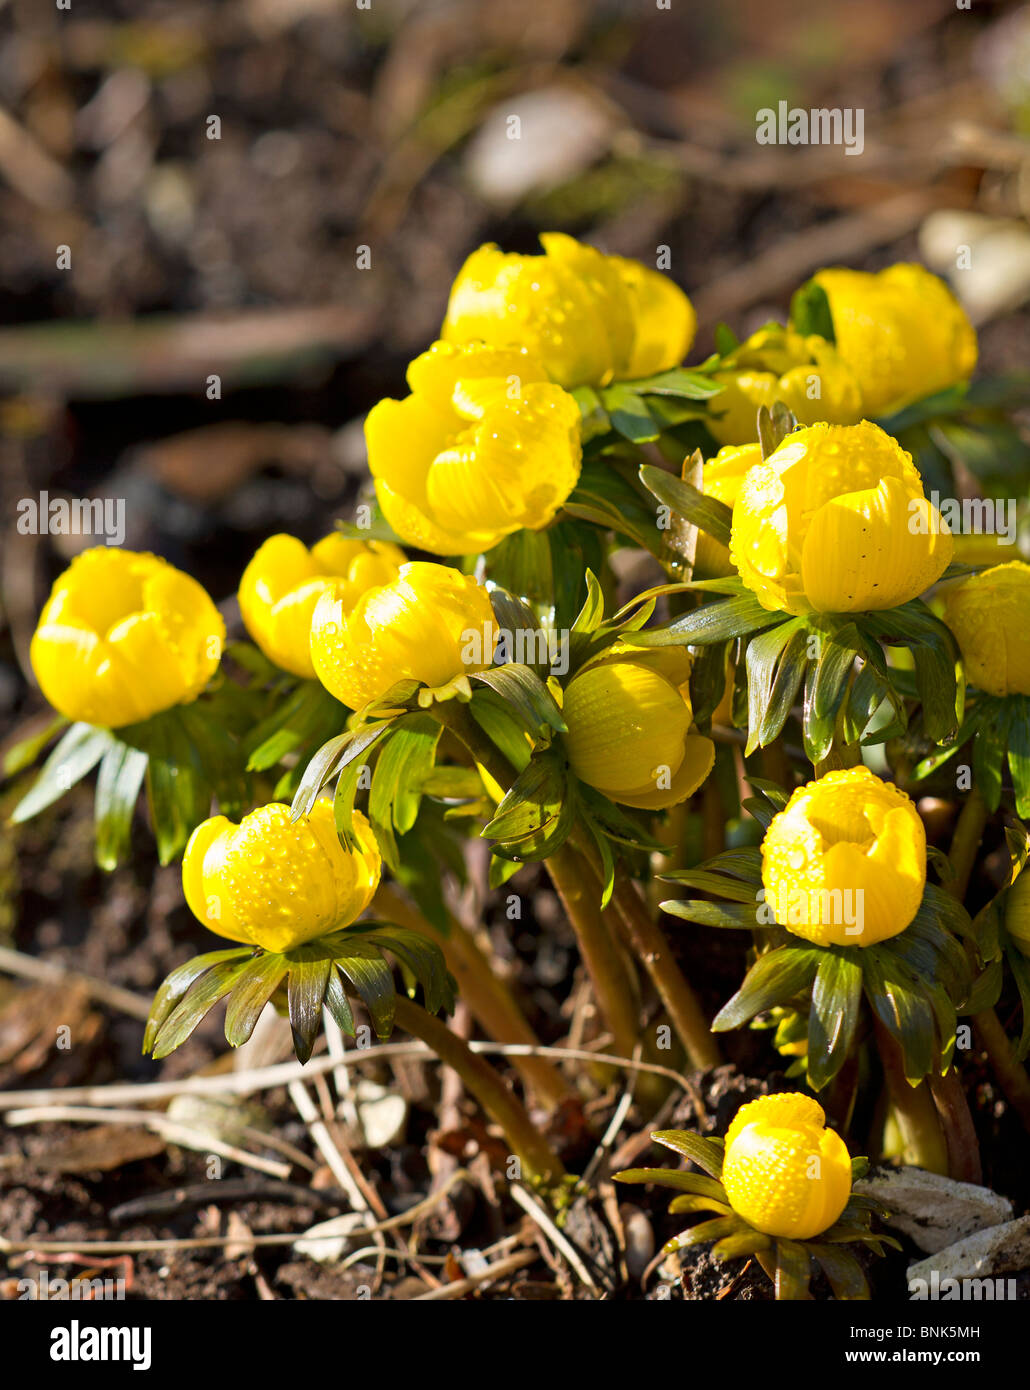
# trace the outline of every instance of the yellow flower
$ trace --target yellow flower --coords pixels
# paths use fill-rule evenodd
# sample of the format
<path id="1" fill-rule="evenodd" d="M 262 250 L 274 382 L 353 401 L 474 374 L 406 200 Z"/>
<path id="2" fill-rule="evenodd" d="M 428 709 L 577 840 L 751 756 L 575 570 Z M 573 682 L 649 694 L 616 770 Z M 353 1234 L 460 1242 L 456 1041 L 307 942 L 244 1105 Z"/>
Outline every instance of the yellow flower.
<path id="1" fill-rule="evenodd" d="M 407 562 L 392 583 L 367 591 L 349 611 L 341 598 L 330 589 L 317 602 L 311 623 L 311 653 L 316 676 L 331 693 L 355 711 L 385 694 L 394 684 L 411 678 L 437 690 L 491 665 L 496 637 L 489 595 L 475 580 L 450 567 L 424 562 Z"/>
<path id="2" fill-rule="evenodd" d="M 564 743 L 570 766 L 577 777 L 616 801 L 642 809 L 657 810 L 682 802 L 701 786 L 714 764 L 714 744 L 695 730 L 689 694 L 690 659 L 682 649 L 668 648 L 652 653 L 628 656 L 617 653 L 590 665 L 574 677 L 564 693 L 563 716 L 567 726 Z"/>
<path id="3" fill-rule="evenodd" d="M 799 1093 L 766 1095 L 741 1107 L 727 1131 L 722 1182 L 732 1209 L 758 1230 L 773 1236 L 804 1240 L 817 1236 L 838 1221 L 851 1193 L 851 1162 L 846 1145 L 837 1133 L 825 1127 L 825 1112 L 814 1099 Z"/>
<path id="4" fill-rule="evenodd" d="M 225 636 L 225 624 L 209 596 L 195 580 L 154 555 L 101 546 L 82 552 L 56 581 L 41 614 L 31 645 L 32 668 L 47 700 L 67 718 L 113 729 L 148 718 L 153 714 L 196 699 L 219 664 Z"/>
<path id="5" fill-rule="evenodd" d="M 773 819 L 762 844 L 762 879 L 766 902 L 776 921 L 794 934 L 821 945 L 866 947 L 899 934 L 913 921 L 922 900 L 926 877 L 926 840 L 924 826 L 909 796 L 862 766 L 832 772 L 795 790 L 784 810 Z"/>
<path id="6" fill-rule="evenodd" d="M 349 539 L 335 532 L 308 549 L 299 539 L 285 534 L 274 535 L 261 545 L 243 572 L 238 595 L 242 619 L 251 637 L 269 660 L 297 676 L 312 680 L 315 674 L 310 655 L 310 621 L 317 600 L 334 579 L 339 581 L 337 592 L 347 612 L 368 589 L 391 581 L 405 561 L 404 553 L 389 543 Z"/>
<path id="7" fill-rule="evenodd" d="M 369 462 L 382 510 L 396 533 L 409 543 L 438 554 L 453 555 L 487 550 L 518 529 L 541 529 L 551 521 L 578 481 L 581 460 L 580 409 L 571 395 L 548 381 L 541 363 L 522 349 L 438 342 L 408 366 L 407 378 L 412 393 L 402 401 L 384 399 L 368 415 L 365 428 Z"/>
<path id="8" fill-rule="evenodd" d="M 948 587 L 944 593 L 944 620 L 953 633 L 961 650 L 967 678 L 974 685 L 991 695 L 1030 694 L 1030 565 L 1022 561 L 1011 561 L 981 572 Z"/>
<path id="9" fill-rule="evenodd" d="M 880 416 L 889 414 L 910 403 L 968 380 L 975 369 L 978 353 L 976 333 L 958 301 L 944 281 L 917 264 L 900 263 L 874 274 L 837 267 L 820 271 L 812 278 L 827 294 L 834 326 L 837 352 L 858 380 L 864 413 Z"/>
<path id="10" fill-rule="evenodd" d="M 817 335 L 806 336 L 774 323 L 757 331 L 725 359 L 725 366 L 713 375 L 724 390 L 712 400 L 707 427 L 717 441 L 726 445 L 757 441 L 757 412 L 762 405 L 771 408 L 778 400 L 787 405 L 801 424 L 823 423 L 852 424 L 862 417 L 862 403 L 857 381 L 849 367 L 841 360 L 833 345 Z"/>
<path id="11" fill-rule="evenodd" d="M 380 880 L 380 854 L 367 819 L 358 811 L 353 812 L 354 849 L 346 850 L 338 839 L 331 801 L 320 799 L 309 814 L 291 822 L 290 807 L 276 802 L 256 809 L 236 825 L 223 816 L 209 818 L 194 830 L 185 850 L 182 873 L 186 901 L 197 918 L 218 935 L 280 953 L 354 922 L 369 905 Z"/>
<path id="12" fill-rule="evenodd" d="M 703 465 L 702 491 L 733 509 L 748 471 L 762 462 L 761 446 L 757 443 L 738 446 L 726 446 L 719 450 L 715 457 Z M 732 575 L 736 572 L 727 547 L 703 531 L 698 532 L 694 568 L 694 578 L 724 577 Z"/>
<path id="13" fill-rule="evenodd" d="M 925 499 L 919 474 L 907 452 L 878 426 L 867 421 L 851 426 L 817 424 L 790 434 L 764 463 L 749 470 L 735 504 L 730 553 L 742 579 L 765 608 L 793 613 L 866 611 L 895 607 L 917 596 L 936 581 L 950 562 L 953 546 L 951 534 L 936 508 Z"/>
<path id="14" fill-rule="evenodd" d="M 545 233 L 540 236 L 544 256 L 506 254 L 490 243 L 472 253 L 454 281 L 441 336 L 454 344 L 481 341 L 497 347 L 525 347 L 541 360 L 550 378 L 568 389 L 581 385 L 604 386 L 614 379 L 633 379 L 666 370 L 682 362 L 696 332 L 696 317 L 689 299 L 669 278 L 633 260 L 605 255 L 563 233 Z"/>

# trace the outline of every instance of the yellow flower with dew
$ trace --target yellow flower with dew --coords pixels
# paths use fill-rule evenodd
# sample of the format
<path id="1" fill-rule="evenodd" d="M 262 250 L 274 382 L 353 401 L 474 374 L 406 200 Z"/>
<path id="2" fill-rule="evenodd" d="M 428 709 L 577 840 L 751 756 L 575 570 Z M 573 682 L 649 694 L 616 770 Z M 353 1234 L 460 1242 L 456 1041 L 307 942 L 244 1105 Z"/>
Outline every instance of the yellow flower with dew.
<path id="1" fill-rule="evenodd" d="M 967 679 L 975 686 L 992 696 L 1030 695 L 1030 565 L 1019 560 L 1001 564 L 947 586 L 943 593 L 944 621 L 954 635 L 961 651 Z"/>
<path id="2" fill-rule="evenodd" d="M 310 634 L 311 657 L 317 678 L 336 698 L 355 710 L 380 697 L 399 681 L 413 680 L 439 691 L 455 687 L 464 677 L 491 666 L 497 635 L 488 592 L 472 578 L 450 567 L 425 562 L 409 562 L 401 566 L 395 580 L 366 592 L 351 609 L 330 587 L 315 605 Z"/>
<path id="3" fill-rule="evenodd" d="M 960 303 L 945 282 L 918 264 L 900 263 L 874 273 L 838 268 L 822 269 L 812 278 L 826 293 L 833 322 L 837 353 L 857 378 L 864 414 L 886 416 L 913 402 L 969 380 L 975 369 L 978 353 L 976 333 Z"/>
<path id="4" fill-rule="evenodd" d="M 936 507 L 925 498 L 920 477 L 909 454 L 889 435 L 867 420 L 851 426 L 816 424 L 789 434 L 768 458 L 748 471 L 734 506 L 730 553 L 741 578 L 766 609 L 791 613 L 871 611 L 895 607 L 915 598 L 939 579 L 952 558 L 952 536 Z"/>
<path id="5" fill-rule="evenodd" d="M 538 530 L 550 523 L 578 481 L 581 461 L 580 410 L 573 397 L 549 380 L 542 364 L 523 349 L 439 342 L 409 365 L 407 378 L 411 394 L 402 400 L 383 399 L 369 413 L 365 425 L 369 464 L 382 510 L 396 534 L 409 544 L 444 556 L 488 550 L 520 529 Z"/>
<path id="6" fill-rule="evenodd" d="M 851 1161 L 846 1145 L 837 1133 L 826 1127 L 824 1110 L 813 1098 L 799 1093 L 766 1095 L 741 1107 L 727 1131 L 721 1180 L 732 1209 L 757 1230 L 776 1237 L 809 1240 L 834 1225 L 845 1208 L 852 1188 Z"/>
<path id="7" fill-rule="evenodd" d="M 219 665 L 225 638 L 225 624 L 207 592 L 193 579 L 155 555 L 101 546 L 81 552 L 54 584 L 40 617 L 30 648 L 31 664 L 42 691 L 52 706 L 69 719 L 110 728 L 122 727 L 197 698 Z"/>
<path id="8" fill-rule="evenodd" d="M 771 823 L 762 843 L 762 879 L 766 904 L 778 923 L 794 934 L 820 945 L 867 947 L 899 934 L 911 923 L 921 904 L 926 881 L 926 838 L 924 826 L 909 796 L 861 766 L 830 773 L 797 789 Z"/>
<path id="9" fill-rule="evenodd" d="M 222 815 L 209 818 L 194 830 L 184 853 L 182 876 L 185 896 L 192 913 L 215 934 L 273 952 L 283 952 L 353 923 L 370 904 L 380 880 L 381 859 L 371 828 L 361 812 L 353 812 L 353 848 L 345 849 L 338 838 L 331 801 L 319 799 L 308 814 L 292 820 L 289 806 L 277 802 L 257 808 L 236 825 Z"/>
<path id="10" fill-rule="evenodd" d="M 309 548 L 292 535 L 276 534 L 263 543 L 249 562 L 241 579 L 238 595 L 242 619 L 250 636 L 268 659 L 281 668 L 308 680 L 315 677 L 310 651 L 311 618 L 318 599 L 332 584 L 344 609 L 350 610 L 365 591 L 393 580 L 406 558 L 399 548 L 387 542 L 356 540 L 335 532 Z"/>
<path id="11" fill-rule="evenodd" d="M 644 810 L 659 810 L 683 801 L 695 792 L 711 771 L 714 761 L 714 744 L 695 729 L 689 691 L 690 660 L 684 649 L 671 647 L 645 654 L 615 652 L 588 666 L 573 678 L 565 690 L 562 713 L 568 729 L 562 738 L 573 774 L 614 800 Z"/>
<path id="12" fill-rule="evenodd" d="M 823 422 L 852 425 L 862 417 L 862 397 L 853 372 L 841 359 L 832 344 L 817 335 L 805 335 L 773 323 L 757 331 L 733 351 L 712 378 L 724 388 L 712 401 L 706 426 L 720 444 L 743 444 L 758 440 L 757 414 L 761 406 L 771 409 L 778 400 L 788 407 L 801 424 Z"/>
<path id="13" fill-rule="evenodd" d="M 582 385 L 604 386 L 616 379 L 637 379 L 672 368 L 683 361 L 696 332 L 696 316 L 689 299 L 670 278 L 633 260 L 601 253 L 563 233 L 542 233 L 543 255 L 507 254 L 491 243 L 480 247 L 469 256 L 453 284 L 441 337 L 452 343 L 482 342 L 498 347 L 525 347 L 541 361 L 551 379 L 568 389 Z"/>

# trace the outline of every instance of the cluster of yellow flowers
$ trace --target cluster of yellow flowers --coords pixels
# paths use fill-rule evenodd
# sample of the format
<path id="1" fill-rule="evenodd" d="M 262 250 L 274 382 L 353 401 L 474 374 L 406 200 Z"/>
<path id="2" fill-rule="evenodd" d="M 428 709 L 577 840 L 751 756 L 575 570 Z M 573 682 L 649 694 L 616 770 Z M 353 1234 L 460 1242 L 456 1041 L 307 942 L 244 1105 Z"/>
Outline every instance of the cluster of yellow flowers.
<path id="1" fill-rule="evenodd" d="M 411 829 L 423 784 L 405 788 L 414 811 L 388 825 L 373 794 L 367 817 L 340 794 L 342 761 L 409 721 L 436 720 L 480 774 L 469 815 L 500 802 L 486 837 L 540 845 L 570 916 L 585 896 L 614 908 L 694 1061 L 693 998 L 630 881 L 626 849 L 656 852 L 648 817 L 685 803 L 718 768 L 737 780 L 716 749 L 748 708 L 745 757 L 778 737 L 794 704 L 814 774 L 801 785 L 765 786 L 773 809 L 753 858 L 680 873 L 712 895 L 723 868 L 740 915 L 717 925 L 770 925 L 792 965 L 781 1000 L 747 982 L 727 1009 L 736 1023 L 798 998 L 819 970 L 817 1032 L 847 1015 L 850 1047 L 862 988 L 876 1004 L 878 953 L 918 919 L 926 951 L 949 953 L 937 922 L 927 926 L 927 832 L 907 792 L 863 765 L 860 745 L 875 712 L 894 711 L 883 742 L 923 703 L 923 733 L 989 726 L 1002 702 L 1030 697 L 1030 567 L 1021 560 L 954 574 L 955 540 L 890 422 L 895 413 L 968 383 L 977 361 L 976 334 L 949 288 L 918 265 L 822 270 L 796 295 L 789 324 L 770 324 L 691 369 L 682 367 L 697 330 L 691 301 L 664 273 L 549 233 L 541 255 L 511 255 L 487 245 L 471 254 L 453 285 L 439 339 L 408 366 L 406 397 L 379 401 L 365 421 L 369 468 L 383 522 L 368 540 L 349 527 L 309 546 L 285 533 L 264 541 L 243 572 L 237 597 L 244 629 L 276 673 L 261 688 L 332 713 L 335 737 L 303 750 L 292 811 L 281 789 L 235 824 L 223 813 L 195 822 L 183 858 L 184 897 L 198 920 L 223 937 L 273 955 L 301 951 L 357 922 L 376 894 L 385 861 L 396 869 L 393 829 Z M 31 646 L 41 690 L 62 715 L 148 749 L 148 729 L 217 691 L 226 632 L 220 611 L 197 583 L 155 556 L 99 547 L 80 555 L 54 585 Z M 850 1199 L 851 1159 L 817 1103 L 802 1095 L 766 1097 L 741 1109 L 726 1138 L 720 1202 L 767 1237 L 806 1240 L 833 1226 Z M 693 538 L 661 584 L 604 620 L 617 583 L 609 555 L 646 513 L 640 484 L 677 504 Z M 575 526 L 589 529 L 601 571 L 575 574 L 576 594 L 508 592 L 511 553 L 540 556 L 533 532 L 560 552 Z M 501 644 L 502 614 L 553 624 L 556 608 L 581 606 L 567 663 L 514 660 Z M 949 956 L 953 988 L 923 1001 L 938 1030 L 918 1053 L 914 1080 L 949 1063 L 948 1026 L 969 962 Z M 707 442 L 690 475 L 672 473 L 684 420 Z M 1027 873 L 1010 895 L 1009 934 L 1027 952 Z M 592 972 L 618 953 L 596 936 L 583 958 Z M 646 626 L 664 596 L 674 594 L 666 626 Z M 916 688 L 894 683 L 910 649 Z M 810 1057 L 814 1089 L 835 1073 Z M 1018 742 L 1009 758 L 1016 776 L 1029 754 Z M 620 987 L 608 977 L 597 988 L 606 1006 Z M 335 806 L 321 791 L 340 775 Z M 694 920 L 717 921 L 709 899 Z M 646 404 L 680 396 L 686 408 Z M 689 919 L 691 903 L 663 907 Z M 717 658 L 698 670 L 707 643 Z"/>

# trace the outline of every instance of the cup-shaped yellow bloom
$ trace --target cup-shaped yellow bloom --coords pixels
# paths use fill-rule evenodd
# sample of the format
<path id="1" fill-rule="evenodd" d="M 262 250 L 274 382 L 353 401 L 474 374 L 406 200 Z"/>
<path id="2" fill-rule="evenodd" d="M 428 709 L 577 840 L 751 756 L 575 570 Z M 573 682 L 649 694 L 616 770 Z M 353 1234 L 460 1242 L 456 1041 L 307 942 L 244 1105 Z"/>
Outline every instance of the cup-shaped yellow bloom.
<path id="1" fill-rule="evenodd" d="M 943 595 L 945 622 L 955 636 L 962 654 L 967 679 L 986 693 L 997 696 L 1030 694 L 1030 565 L 1022 561 L 1011 561 L 981 572 L 947 587 Z"/>
<path id="2" fill-rule="evenodd" d="M 218 935 L 275 952 L 285 951 L 354 922 L 370 904 L 380 880 L 381 859 L 371 828 L 361 812 L 353 812 L 354 848 L 345 850 L 338 838 L 331 801 L 319 799 L 309 814 L 292 821 L 289 805 L 270 803 L 250 813 L 237 826 L 222 815 L 205 820 L 193 833 L 184 852 L 182 875 L 186 901 L 197 918 Z"/>
<path id="3" fill-rule="evenodd" d="M 395 581 L 366 592 L 351 609 L 330 589 L 317 601 L 309 637 L 315 674 L 330 693 L 354 710 L 385 694 L 395 683 L 411 679 L 437 689 L 491 665 L 497 637 L 489 595 L 474 579 L 452 568 L 423 561 L 403 564 Z"/>
<path id="4" fill-rule="evenodd" d="M 861 766 L 828 774 L 797 789 L 769 827 L 762 844 L 762 878 L 766 904 L 778 923 L 793 933 L 821 945 L 868 947 L 900 933 L 911 923 L 921 903 L 926 881 L 926 839 L 924 826 L 909 796 Z"/>
<path id="5" fill-rule="evenodd" d="M 801 424 L 824 422 L 850 425 L 862 417 L 862 402 L 857 379 L 830 343 L 817 335 L 804 336 L 774 323 L 759 330 L 729 355 L 724 366 L 713 376 L 724 388 L 712 401 L 706 425 L 717 441 L 726 445 L 757 441 L 757 412 L 762 405 L 771 408 L 778 401 L 787 405 Z"/>
<path id="6" fill-rule="evenodd" d="M 721 1181 L 733 1210 L 760 1231 L 773 1236 L 805 1240 L 823 1233 L 838 1220 L 851 1194 L 851 1161 L 846 1145 L 837 1133 L 825 1127 L 825 1113 L 815 1100 L 798 1092 L 764 1096 L 741 1107 L 727 1132 Z"/>
<path id="7" fill-rule="evenodd" d="M 580 410 L 572 395 L 548 381 L 542 364 L 523 349 L 437 343 L 408 366 L 407 380 L 412 393 L 403 400 L 381 400 L 368 415 L 365 426 L 369 464 L 382 510 L 396 533 L 408 543 L 444 556 L 487 550 L 518 529 L 539 529 L 549 524 L 578 481 L 581 459 Z"/>
<path id="8" fill-rule="evenodd" d="M 791 433 L 763 463 L 748 471 L 734 508 L 730 553 L 742 579 L 765 608 L 793 613 L 870 611 L 897 606 L 919 595 L 939 578 L 951 560 L 954 541 L 938 510 L 925 498 L 919 474 L 907 452 L 877 425 L 864 421 L 852 426 L 817 424 Z"/>
<path id="9" fill-rule="evenodd" d="M 722 447 L 715 456 L 703 465 L 702 491 L 733 510 L 745 478 L 749 470 L 762 462 L 761 446 L 757 443 L 742 445 L 730 445 Z M 702 530 L 698 532 L 694 568 L 694 578 L 726 577 L 736 573 L 728 548 Z"/>
<path id="10" fill-rule="evenodd" d="M 500 347 L 524 346 L 543 363 L 550 378 L 568 389 L 581 385 L 604 386 L 614 379 L 637 378 L 666 370 L 682 362 L 696 332 L 696 316 L 688 297 L 667 277 L 633 260 L 604 254 L 562 233 L 541 234 L 544 255 L 506 254 L 490 243 L 471 253 L 454 282 L 441 335 L 446 341 L 460 343 L 480 341 Z"/>
<path id="11" fill-rule="evenodd" d="M 145 719 L 161 711 L 196 699 L 219 664 L 225 636 L 225 624 L 208 594 L 196 581 L 155 555 L 102 546 L 82 552 L 56 581 L 41 614 L 31 645 L 31 663 L 44 696 L 67 718 L 114 729 Z"/>
<path id="12" fill-rule="evenodd" d="M 659 810 L 683 801 L 695 792 L 713 768 L 715 744 L 695 730 L 689 692 L 690 661 L 685 651 L 676 647 L 633 656 L 614 655 L 588 666 L 573 678 L 564 693 L 563 716 L 568 729 L 563 742 L 574 775 L 614 800 L 640 809 Z"/>
<path id="13" fill-rule="evenodd" d="M 298 676 L 312 680 L 315 674 L 310 652 L 311 618 L 318 599 L 332 583 L 347 612 L 367 590 L 393 580 L 405 560 L 404 553 L 391 543 L 350 539 L 334 532 L 309 549 L 298 538 L 284 534 L 276 534 L 262 544 L 244 570 L 238 596 L 242 618 L 249 634 L 269 661 Z"/>
<path id="14" fill-rule="evenodd" d="M 968 380 L 975 369 L 978 354 L 976 333 L 962 307 L 945 282 L 918 264 L 900 263 L 876 273 L 840 268 L 822 269 L 812 278 L 827 294 L 834 327 L 837 352 L 858 380 L 865 414 L 883 416 L 917 400 Z"/>

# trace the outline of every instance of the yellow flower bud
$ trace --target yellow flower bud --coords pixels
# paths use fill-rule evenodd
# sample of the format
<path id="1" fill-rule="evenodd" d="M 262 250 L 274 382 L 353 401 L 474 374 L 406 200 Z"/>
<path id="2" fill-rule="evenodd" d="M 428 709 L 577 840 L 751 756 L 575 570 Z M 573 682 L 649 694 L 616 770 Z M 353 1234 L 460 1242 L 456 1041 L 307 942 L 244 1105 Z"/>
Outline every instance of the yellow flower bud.
<path id="1" fill-rule="evenodd" d="M 340 701 L 355 710 L 386 693 L 396 682 L 411 679 L 437 689 L 491 665 L 496 637 L 489 595 L 474 579 L 452 568 L 427 562 L 409 562 L 401 566 L 396 580 L 366 592 L 349 611 L 343 599 L 330 588 L 317 602 L 311 623 L 311 655 L 317 679 Z"/>
<path id="2" fill-rule="evenodd" d="M 1004 925 L 1017 948 L 1024 956 L 1030 956 L 1030 873 L 1024 867 L 1004 897 Z"/>
<path id="3" fill-rule="evenodd" d="M 549 524 L 578 481 L 581 460 L 580 409 L 571 395 L 548 381 L 541 363 L 523 349 L 439 342 L 410 364 L 407 376 L 411 394 L 403 400 L 384 399 L 369 413 L 365 426 L 369 465 L 384 514 L 396 533 L 412 545 L 444 556 L 488 550 L 505 537 L 523 528 L 537 530 Z"/>
<path id="4" fill-rule="evenodd" d="M 542 362 L 550 378 L 568 389 L 581 385 L 604 386 L 612 380 L 646 376 L 679 365 L 690 346 L 696 329 L 696 317 L 688 297 L 668 278 L 632 260 L 603 254 L 562 233 L 541 234 L 544 256 L 507 255 L 491 244 L 482 246 L 468 258 L 454 282 L 442 331 L 443 340 L 456 343 L 480 341 L 499 347 L 525 347 Z"/>
<path id="5" fill-rule="evenodd" d="M 909 454 L 877 425 L 864 421 L 851 427 L 817 424 L 788 435 L 764 463 L 749 470 L 734 508 L 730 553 L 743 581 L 755 594 L 764 608 L 792 613 L 868 611 L 895 607 L 919 595 L 939 578 L 952 558 L 952 536 L 936 508 L 924 496 L 921 480 Z"/>
<path id="6" fill-rule="evenodd" d="M 349 611 L 366 590 L 390 582 L 406 559 L 396 546 L 383 542 L 354 540 L 334 532 L 309 549 L 299 539 L 285 534 L 274 535 L 261 545 L 242 574 L 238 596 L 242 618 L 249 634 L 269 661 L 298 676 L 312 680 L 315 674 L 310 652 L 311 619 L 317 599 L 337 579 L 335 588 L 345 611 Z"/>
<path id="7" fill-rule="evenodd" d="M 943 595 L 945 621 L 959 643 L 968 681 L 991 696 L 1030 695 L 1030 565 L 1020 560 L 998 565 L 948 586 Z"/>
<path id="8" fill-rule="evenodd" d="M 858 421 L 863 413 L 859 386 L 850 368 L 842 361 L 831 343 L 816 335 L 805 336 L 775 324 L 757 331 L 727 357 L 726 366 L 713 376 L 724 388 L 712 401 L 706 425 L 717 441 L 726 445 L 757 441 L 757 412 L 762 405 L 771 408 L 778 400 L 787 406 L 802 425 L 823 422 L 847 425 Z"/>
<path id="9" fill-rule="evenodd" d="M 909 796 L 861 766 L 828 774 L 797 789 L 769 827 L 762 844 L 762 879 L 766 902 L 776 921 L 794 934 L 820 945 L 867 947 L 899 934 L 911 923 L 921 903 L 926 881 L 926 840 L 924 826 Z"/>
<path id="10" fill-rule="evenodd" d="M 738 446 L 726 446 L 719 450 L 715 457 L 704 464 L 702 485 L 703 493 L 733 509 L 748 471 L 762 462 L 761 446 L 757 443 Z M 703 531 L 698 532 L 694 569 L 696 578 L 723 577 L 732 575 L 736 572 L 727 547 Z"/>
<path id="11" fill-rule="evenodd" d="M 31 665 L 45 697 L 61 713 L 72 720 L 113 728 L 144 720 L 170 707 L 195 700 L 219 665 L 225 634 L 225 624 L 209 596 L 196 581 L 155 555 L 102 546 L 82 552 L 56 581 L 41 614 L 31 645 Z"/>
<path id="12" fill-rule="evenodd" d="M 900 263 L 876 273 L 840 268 L 822 269 L 812 278 L 827 294 L 834 326 L 837 352 L 858 380 L 864 413 L 881 416 L 970 378 L 975 368 L 978 354 L 976 333 L 962 307 L 945 282 L 918 264 Z"/>
<path id="13" fill-rule="evenodd" d="M 573 678 L 564 694 L 563 715 L 567 728 L 563 743 L 574 775 L 612 799 L 640 809 L 657 810 L 682 802 L 701 786 L 714 764 L 714 744 L 694 729 L 688 682 L 690 661 L 683 649 L 668 648 L 646 654 L 609 657 L 589 666 Z"/>
<path id="14" fill-rule="evenodd" d="M 331 801 L 320 799 L 309 814 L 291 822 L 290 807 L 276 802 L 256 809 L 236 825 L 223 816 L 209 818 L 194 830 L 185 850 L 182 872 L 184 893 L 190 909 L 201 922 L 218 935 L 280 953 L 353 923 L 370 904 L 380 879 L 380 854 L 367 819 L 358 811 L 353 812 L 354 848 L 345 850 L 338 838 Z"/>
<path id="15" fill-rule="evenodd" d="M 803 1240 L 815 1237 L 834 1225 L 846 1206 L 851 1190 L 851 1162 L 846 1145 L 836 1132 L 825 1127 L 825 1113 L 814 1099 L 799 1093 L 766 1095 L 741 1107 L 727 1131 L 722 1177 L 722 1182 L 732 1209 L 758 1230 L 773 1236 Z"/>

